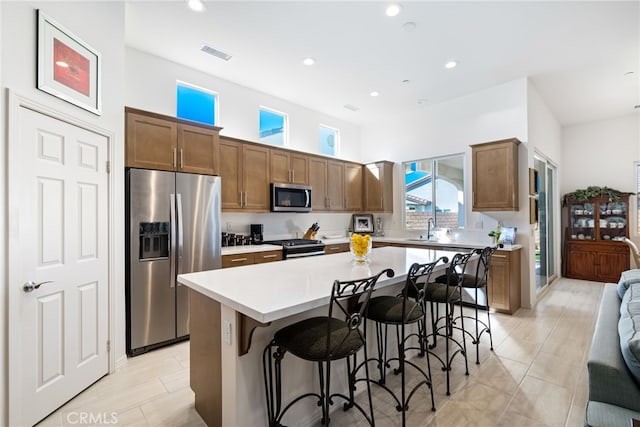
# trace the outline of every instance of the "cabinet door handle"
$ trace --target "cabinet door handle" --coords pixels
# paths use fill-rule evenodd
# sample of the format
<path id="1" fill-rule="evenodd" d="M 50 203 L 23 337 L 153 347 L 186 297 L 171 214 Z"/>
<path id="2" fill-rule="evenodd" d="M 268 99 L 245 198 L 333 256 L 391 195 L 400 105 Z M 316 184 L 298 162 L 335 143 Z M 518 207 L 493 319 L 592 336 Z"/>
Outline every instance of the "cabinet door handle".
<path id="1" fill-rule="evenodd" d="M 238 262 L 247 261 L 247 260 L 246 256 L 245 258 L 240 258 L 232 259 L 231 262 Z"/>
<path id="2" fill-rule="evenodd" d="M 505 255 L 504 255 L 495 254 L 491 256 L 494 258 L 507 258 L 507 256 Z"/>
<path id="3" fill-rule="evenodd" d="M 184 165 L 183 150 L 181 147 L 180 152 L 180 169 L 183 169 L 184 167 Z"/>
<path id="4" fill-rule="evenodd" d="M 268 258 L 274 258 L 278 256 L 276 254 L 272 254 L 270 255 L 263 255 L 263 258 L 267 259 Z"/>
<path id="5" fill-rule="evenodd" d="M 295 170 L 291 170 L 291 182 L 295 182 Z"/>
<path id="6" fill-rule="evenodd" d="M 177 149 L 175 148 L 173 148 L 173 156 L 172 165 L 174 168 L 177 167 Z"/>

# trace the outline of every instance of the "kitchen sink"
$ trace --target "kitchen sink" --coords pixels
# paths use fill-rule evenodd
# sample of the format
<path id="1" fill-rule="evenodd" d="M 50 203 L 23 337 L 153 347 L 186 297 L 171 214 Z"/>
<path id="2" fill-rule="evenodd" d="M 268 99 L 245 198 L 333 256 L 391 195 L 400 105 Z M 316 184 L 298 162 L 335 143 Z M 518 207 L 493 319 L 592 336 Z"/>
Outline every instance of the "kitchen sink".
<path id="1" fill-rule="evenodd" d="M 415 238 L 407 238 L 406 241 L 426 242 L 434 243 L 438 243 L 438 240 L 434 239 Z"/>

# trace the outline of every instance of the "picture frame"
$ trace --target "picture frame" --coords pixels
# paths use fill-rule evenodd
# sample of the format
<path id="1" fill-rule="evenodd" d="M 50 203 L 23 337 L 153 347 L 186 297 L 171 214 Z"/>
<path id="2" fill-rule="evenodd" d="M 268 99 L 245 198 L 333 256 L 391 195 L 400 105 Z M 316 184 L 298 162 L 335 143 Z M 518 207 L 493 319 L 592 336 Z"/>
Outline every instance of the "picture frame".
<path id="1" fill-rule="evenodd" d="M 353 233 L 374 233 L 374 223 L 372 214 L 355 214 L 352 216 L 353 226 Z"/>
<path id="2" fill-rule="evenodd" d="M 101 115 L 102 110 L 101 93 L 101 54 L 40 10 L 38 10 L 37 77 L 37 88 L 43 91 L 97 115 Z"/>
<path id="3" fill-rule="evenodd" d="M 500 235 L 497 243 L 501 243 L 505 245 L 512 245 L 516 243 L 516 239 L 517 227 L 502 227 L 500 231 Z"/>
<path id="4" fill-rule="evenodd" d="M 538 194 L 539 190 L 539 184 L 540 186 L 538 171 L 532 168 L 529 168 L 529 194 L 530 196 L 534 196 Z"/>

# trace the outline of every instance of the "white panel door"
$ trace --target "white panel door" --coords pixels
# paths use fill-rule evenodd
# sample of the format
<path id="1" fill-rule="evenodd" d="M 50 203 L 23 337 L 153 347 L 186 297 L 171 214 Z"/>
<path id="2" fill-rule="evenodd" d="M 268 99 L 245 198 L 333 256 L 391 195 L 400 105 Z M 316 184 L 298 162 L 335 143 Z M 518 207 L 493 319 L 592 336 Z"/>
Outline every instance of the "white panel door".
<path id="1" fill-rule="evenodd" d="M 18 375 L 18 395 L 11 396 L 18 399 L 17 412 L 10 417 L 18 425 L 32 425 L 48 415 L 108 372 L 108 189 L 108 175 L 106 169 L 108 138 L 20 106 L 18 115 L 19 143 L 17 154 L 21 166 L 18 171 L 19 179 L 11 179 L 12 191 L 20 191 L 18 211 L 18 242 L 19 264 L 11 268 L 18 268 L 19 282 L 10 285 L 22 288 L 40 284 L 36 289 L 20 289 L 19 305 L 12 311 L 17 317 L 17 348 L 18 360 L 13 359 L 10 370 Z"/>

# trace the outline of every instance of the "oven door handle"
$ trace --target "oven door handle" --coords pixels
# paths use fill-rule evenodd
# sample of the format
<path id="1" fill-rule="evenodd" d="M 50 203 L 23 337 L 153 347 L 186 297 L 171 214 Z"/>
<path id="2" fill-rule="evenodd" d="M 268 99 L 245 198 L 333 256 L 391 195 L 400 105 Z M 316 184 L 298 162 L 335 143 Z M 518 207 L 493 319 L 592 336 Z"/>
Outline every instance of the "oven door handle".
<path id="1" fill-rule="evenodd" d="M 299 253 L 292 253 L 294 254 L 288 253 L 286 254 L 286 258 L 289 259 L 304 257 L 311 256 L 324 255 L 325 251 L 324 250 L 320 250 L 320 251 L 307 252 Z"/>

